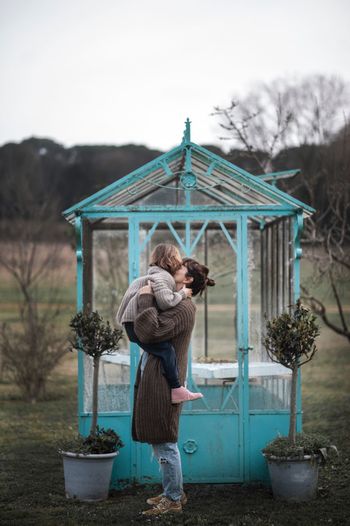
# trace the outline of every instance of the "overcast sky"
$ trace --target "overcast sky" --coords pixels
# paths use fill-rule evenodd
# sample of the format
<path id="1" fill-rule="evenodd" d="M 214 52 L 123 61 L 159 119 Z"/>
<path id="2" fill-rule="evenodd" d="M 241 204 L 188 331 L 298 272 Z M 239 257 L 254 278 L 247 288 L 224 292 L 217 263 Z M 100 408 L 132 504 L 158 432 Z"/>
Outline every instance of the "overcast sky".
<path id="1" fill-rule="evenodd" d="M 137 143 L 164 150 L 180 143 L 186 116 L 192 120 L 192 139 L 199 143 L 219 143 L 217 120 L 210 116 L 214 106 L 229 104 L 232 95 L 245 93 L 254 83 L 288 75 L 305 75 L 313 73 L 335 74 L 350 82 L 350 0 L 37 0 L 0 0 L 0 144 L 33 136 L 50 138 L 66 146 L 77 144 L 114 144 Z"/>

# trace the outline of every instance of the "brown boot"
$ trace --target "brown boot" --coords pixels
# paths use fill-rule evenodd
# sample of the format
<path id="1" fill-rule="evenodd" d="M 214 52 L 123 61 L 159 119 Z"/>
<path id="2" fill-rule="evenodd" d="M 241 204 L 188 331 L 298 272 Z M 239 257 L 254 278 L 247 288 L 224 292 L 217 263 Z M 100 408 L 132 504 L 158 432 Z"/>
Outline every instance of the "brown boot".
<path id="1" fill-rule="evenodd" d="M 174 501 L 162 495 L 160 502 L 154 507 L 142 512 L 142 516 L 156 516 L 171 513 L 182 513 L 182 506 L 181 501 Z"/>
<path id="2" fill-rule="evenodd" d="M 161 494 L 157 496 L 152 498 L 149 498 L 145 501 L 149 504 L 153 506 L 154 506 L 158 505 L 161 500 L 164 496 L 165 495 Z M 186 504 L 188 499 L 186 494 L 184 493 L 186 492 L 182 492 L 182 495 L 180 500 L 183 507 Z"/>

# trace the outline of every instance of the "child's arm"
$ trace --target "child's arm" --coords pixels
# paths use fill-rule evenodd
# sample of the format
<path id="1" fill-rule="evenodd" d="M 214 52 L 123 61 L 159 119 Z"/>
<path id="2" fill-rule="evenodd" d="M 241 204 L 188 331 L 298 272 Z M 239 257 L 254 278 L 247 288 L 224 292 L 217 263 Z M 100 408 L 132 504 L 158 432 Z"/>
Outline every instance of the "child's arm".
<path id="1" fill-rule="evenodd" d="M 185 289 L 181 289 L 178 293 L 172 290 L 173 283 L 173 279 L 171 275 L 167 276 L 164 272 L 156 276 L 152 276 L 151 280 L 152 288 L 156 301 L 157 305 L 160 310 L 166 310 L 175 306 L 188 296 Z"/>

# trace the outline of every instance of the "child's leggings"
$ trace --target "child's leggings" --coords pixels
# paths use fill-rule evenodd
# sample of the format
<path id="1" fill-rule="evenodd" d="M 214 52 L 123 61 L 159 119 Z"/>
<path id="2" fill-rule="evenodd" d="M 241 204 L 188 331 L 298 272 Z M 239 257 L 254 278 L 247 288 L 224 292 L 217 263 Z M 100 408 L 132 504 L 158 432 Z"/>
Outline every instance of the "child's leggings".
<path id="1" fill-rule="evenodd" d="M 159 358 L 161 362 L 165 376 L 171 388 L 177 388 L 182 386 L 179 382 L 177 363 L 175 349 L 169 341 L 160 342 L 147 344 L 140 342 L 135 332 L 133 322 L 125 322 L 124 326 L 129 339 L 131 342 L 135 343 L 145 351 Z"/>

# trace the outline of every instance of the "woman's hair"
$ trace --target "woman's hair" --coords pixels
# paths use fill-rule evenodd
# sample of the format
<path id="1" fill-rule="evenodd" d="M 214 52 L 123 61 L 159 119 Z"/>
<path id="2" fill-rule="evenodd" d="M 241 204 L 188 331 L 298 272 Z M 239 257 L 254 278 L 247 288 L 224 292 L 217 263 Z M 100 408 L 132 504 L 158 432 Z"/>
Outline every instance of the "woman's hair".
<path id="1" fill-rule="evenodd" d="M 215 281 L 208 277 L 209 269 L 207 266 L 201 264 L 195 260 L 191 258 L 183 258 L 182 264 L 186 266 L 187 270 L 187 276 L 193 277 L 192 283 L 186 284 L 186 288 L 187 287 L 192 289 L 192 295 L 195 296 L 199 293 L 201 296 L 208 286 L 215 286 Z"/>
<path id="2" fill-rule="evenodd" d="M 176 271 L 180 269 L 182 265 L 182 259 L 179 251 L 175 245 L 163 243 L 157 245 L 153 250 L 151 254 L 150 262 L 150 266 L 157 266 L 167 271 L 172 275 L 174 275 Z"/>

